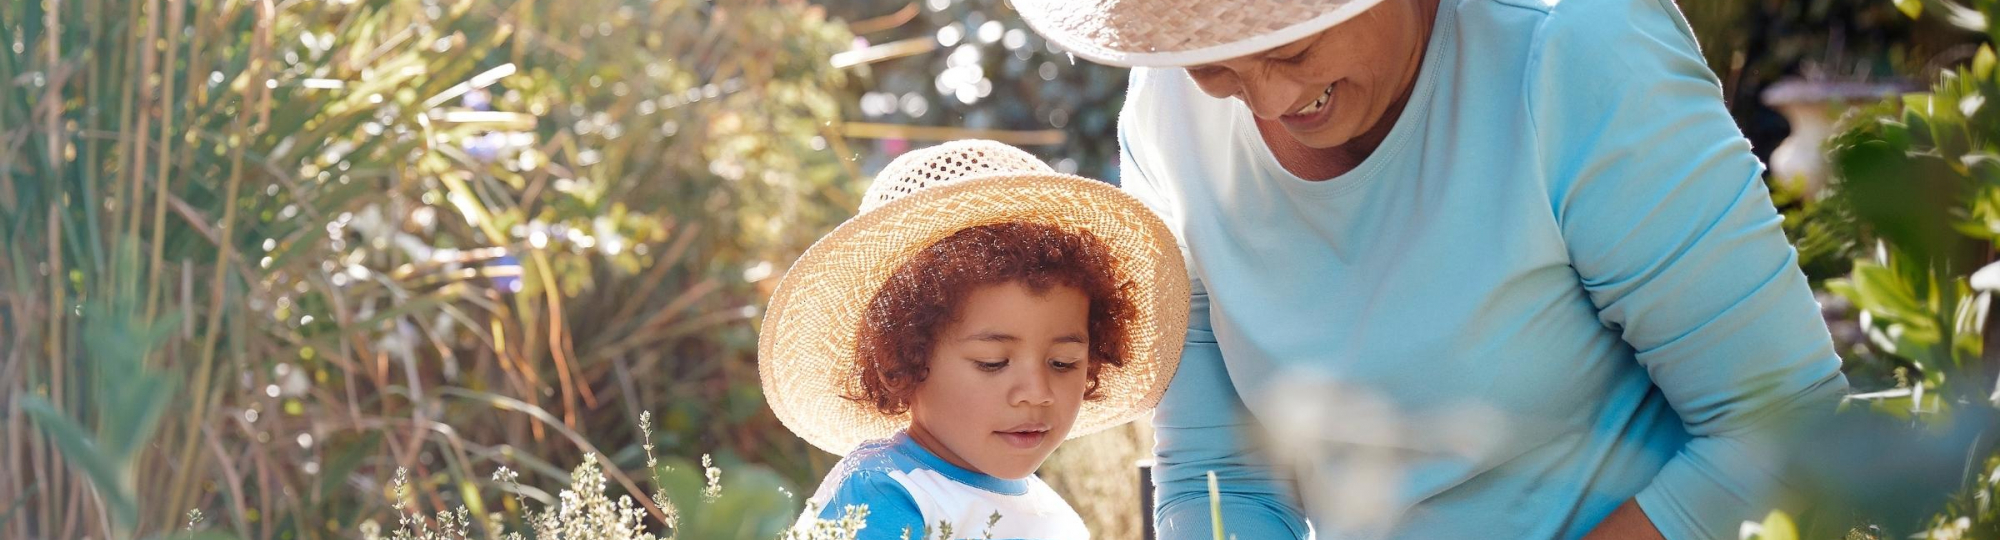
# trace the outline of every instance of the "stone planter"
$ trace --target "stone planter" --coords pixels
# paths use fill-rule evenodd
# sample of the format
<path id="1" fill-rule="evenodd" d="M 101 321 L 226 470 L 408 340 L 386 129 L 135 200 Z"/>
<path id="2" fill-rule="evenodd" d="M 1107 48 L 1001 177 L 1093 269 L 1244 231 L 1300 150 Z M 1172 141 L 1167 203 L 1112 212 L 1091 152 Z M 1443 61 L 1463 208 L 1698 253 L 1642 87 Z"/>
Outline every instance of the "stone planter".
<path id="1" fill-rule="evenodd" d="M 1788 78 L 1768 88 L 1762 94 L 1762 101 L 1782 114 L 1790 123 L 1791 133 L 1771 154 L 1769 166 L 1775 184 L 1795 189 L 1809 199 L 1817 197 L 1825 188 L 1829 167 L 1823 148 L 1824 142 L 1834 134 L 1834 124 L 1850 107 L 1869 103 L 1906 91 L 1905 85 L 1882 82 L 1845 82 Z"/>

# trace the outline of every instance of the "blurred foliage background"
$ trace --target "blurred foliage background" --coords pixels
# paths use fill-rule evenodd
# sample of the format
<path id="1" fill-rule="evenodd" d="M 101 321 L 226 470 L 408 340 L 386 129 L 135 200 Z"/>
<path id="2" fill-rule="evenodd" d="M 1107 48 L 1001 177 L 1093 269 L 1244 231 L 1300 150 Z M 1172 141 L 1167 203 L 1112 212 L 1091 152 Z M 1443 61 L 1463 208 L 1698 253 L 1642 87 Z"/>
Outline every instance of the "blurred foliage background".
<path id="1" fill-rule="evenodd" d="M 28 0 L 0 4 L 0 373 L 0 538 L 146 538 L 186 528 L 190 509 L 208 516 L 196 529 L 236 538 L 351 538 L 368 523 L 397 523 L 399 503 L 430 511 L 463 507 L 520 531 L 526 505 L 548 505 L 587 454 L 599 455 L 606 482 L 663 525 L 670 510 L 647 495 L 691 490 L 694 455 L 712 454 L 742 497 L 675 509 L 699 532 L 794 515 L 803 495 L 834 461 L 788 434 L 763 406 L 754 368 L 755 323 L 766 289 L 800 251 L 851 212 L 870 175 L 899 153 L 942 140 L 980 136 L 1021 145 L 1061 170 L 1117 181 L 1115 124 L 1126 72 L 1078 61 L 1034 35 L 1001 0 L 567 0 Z M 1996 360 L 1986 351 L 2000 205 L 2000 123 L 1984 102 L 1994 94 L 1992 0 L 1680 0 L 1737 119 L 1764 158 L 1792 128 L 1761 96 L 1781 80 L 1886 82 L 1922 92 L 1834 107 L 1846 120 L 1828 146 L 1835 178 L 1818 194 L 1778 188 L 1778 199 L 1857 387 L 1847 422 L 1801 468 L 1815 475 L 1821 512 L 1797 516 L 1801 534 L 1885 538 L 1917 534 L 1998 537 L 1990 449 Z M 1070 443 L 1042 472 L 1107 539 L 1139 538 L 1141 516 L 1133 461 L 1146 455 L 1150 434 L 1140 425 Z M 518 483 L 492 480 L 502 464 L 524 473 Z M 397 468 L 410 471 L 407 491 L 392 487 Z M 649 443 L 667 467 L 648 466 Z"/>
<path id="2" fill-rule="evenodd" d="M 798 2 L 278 1 L 102 0 L 7 3 L 0 11 L 0 127 L 0 237 L 4 237 L 0 393 L 7 433 L 0 437 L 0 536 L 27 538 L 122 537 L 171 529 L 190 508 L 203 508 L 224 528 L 252 538 L 347 536 L 360 520 L 387 516 L 383 485 L 397 466 L 411 468 L 414 488 L 433 506 L 491 507 L 469 497 L 498 463 L 557 480 L 588 451 L 626 468 L 636 464 L 638 414 L 659 414 L 657 442 L 677 456 L 716 452 L 725 464 L 752 461 L 799 479 L 813 474 L 815 457 L 764 413 L 752 360 L 757 283 L 845 214 L 855 196 L 855 163 L 830 150 L 844 144 L 832 127 L 853 107 L 851 75 L 825 63 L 853 37 L 820 7 Z M 617 484 L 636 486 L 617 466 L 606 470 Z"/>

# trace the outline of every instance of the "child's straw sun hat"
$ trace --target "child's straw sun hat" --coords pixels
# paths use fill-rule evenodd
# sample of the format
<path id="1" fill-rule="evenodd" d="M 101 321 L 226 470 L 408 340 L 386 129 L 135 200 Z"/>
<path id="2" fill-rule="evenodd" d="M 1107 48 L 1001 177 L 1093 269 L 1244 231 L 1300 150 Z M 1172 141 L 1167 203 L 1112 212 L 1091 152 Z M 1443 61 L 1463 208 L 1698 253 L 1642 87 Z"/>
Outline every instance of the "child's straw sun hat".
<path id="1" fill-rule="evenodd" d="M 865 309 L 889 275 L 920 250 L 965 228 L 1008 222 L 1033 222 L 1094 234 L 1116 258 L 1117 281 L 1128 284 L 1135 316 L 1128 324 L 1125 365 L 1100 372 L 1100 398 L 1084 402 L 1069 437 L 1074 438 L 1135 419 L 1157 405 L 1177 367 L 1187 323 L 1189 284 L 1182 256 L 1167 226 L 1144 205 L 1109 184 L 1056 172 L 1027 152 L 992 141 L 960 141 L 911 152 L 893 161 L 868 187 L 858 214 L 812 245 L 779 281 L 763 320 L 759 344 L 759 373 L 765 397 L 780 420 L 797 435 L 827 452 L 844 455 L 864 441 L 886 437 L 907 426 L 909 415 L 883 416 L 872 405 L 845 398 L 858 392 L 857 335 Z"/>

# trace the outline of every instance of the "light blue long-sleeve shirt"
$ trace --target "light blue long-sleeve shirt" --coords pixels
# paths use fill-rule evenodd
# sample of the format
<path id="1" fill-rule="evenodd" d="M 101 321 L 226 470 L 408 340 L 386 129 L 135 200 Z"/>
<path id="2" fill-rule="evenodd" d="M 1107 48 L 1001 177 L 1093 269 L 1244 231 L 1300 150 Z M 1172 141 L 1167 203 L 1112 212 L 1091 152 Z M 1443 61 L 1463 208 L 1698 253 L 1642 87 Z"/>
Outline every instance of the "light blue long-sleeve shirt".
<path id="1" fill-rule="evenodd" d="M 1120 124 L 1124 187 L 1167 219 L 1183 244 L 1196 286 L 1182 365 L 1156 415 L 1159 531 L 1163 540 L 1209 538 L 1206 471 L 1218 474 L 1227 531 L 1245 540 L 1304 537 L 1309 516 L 1320 538 L 1577 538 L 1630 498 L 1668 539 L 1735 538 L 1740 523 L 1768 513 L 1781 487 L 1780 429 L 1829 411 L 1846 388 L 1830 338 L 1761 180 L 1762 169 L 1725 109 L 1718 82 L 1702 62 L 1690 30 L 1668 0 L 1443 0 L 1413 95 L 1385 142 L 1353 172 L 1314 183 L 1286 173 L 1261 141 L 1243 103 L 1203 95 L 1180 69 L 1135 69 Z"/>

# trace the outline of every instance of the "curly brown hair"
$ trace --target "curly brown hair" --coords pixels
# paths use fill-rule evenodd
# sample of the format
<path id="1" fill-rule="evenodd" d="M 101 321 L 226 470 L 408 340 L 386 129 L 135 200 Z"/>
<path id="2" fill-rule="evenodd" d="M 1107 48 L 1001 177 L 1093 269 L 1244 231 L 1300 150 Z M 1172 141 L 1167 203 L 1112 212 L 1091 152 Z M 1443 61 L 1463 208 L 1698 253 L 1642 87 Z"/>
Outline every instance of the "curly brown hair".
<path id="1" fill-rule="evenodd" d="M 893 416 L 906 412 L 917 385 L 926 379 L 935 341 L 955 316 L 966 297 L 981 286 L 1020 282 L 1037 295 L 1059 285 L 1077 288 L 1089 299 L 1088 330 L 1089 351 L 1087 399 L 1098 399 L 1100 374 L 1104 368 L 1124 366 L 1127 333 L 1134 314 L 1130 282 L 1118 280 L 1117 261 L 1106 245 L 1088 231 L 1068 232 L 1056 226 L 1036 223 L 1012 222 L 965 228 L 921 250 L 891 274 L 867 306 L 859 330 L 855 357 L 860 369 L 844 398 L 872 405 L 883 414 Z"/>

